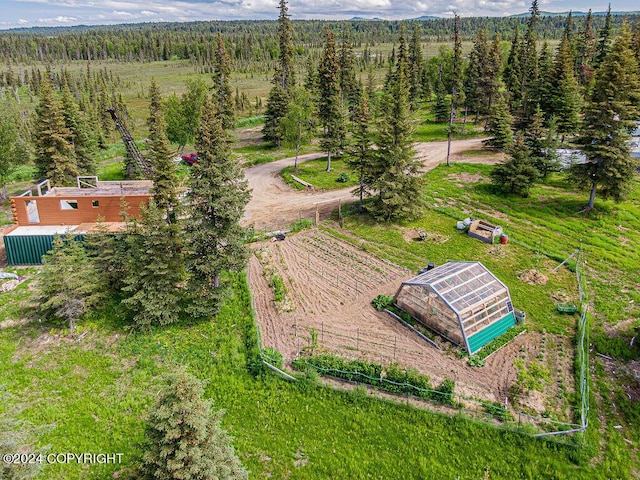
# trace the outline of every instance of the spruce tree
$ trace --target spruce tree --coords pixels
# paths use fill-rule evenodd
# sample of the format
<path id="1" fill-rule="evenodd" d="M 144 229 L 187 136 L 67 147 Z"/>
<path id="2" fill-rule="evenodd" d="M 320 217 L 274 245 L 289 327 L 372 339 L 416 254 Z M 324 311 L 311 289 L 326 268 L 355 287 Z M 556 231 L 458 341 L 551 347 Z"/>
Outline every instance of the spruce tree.
<path id="1" fill-rule="evenodd" d="M 229 81 L 231 72 L 231 60 L 227 53 L 222 35 L 218 33 L 216 39 L 216 44 L 214 54 L 213 86 L 214 106 L 218 115 L 221 119 L 224 130 L 234 129 L 235 125 L 234 113 L 232 97 L 232 92 Z M 204 94 L 201 98 L 204 100 Z"/>
<path id="2" fill-rule="evenodd" d="M 476 116 L 476 121 L 486 105 L 487 100 L 486 93 L 484 86 L 486 81 L 487 68 L 489 67 L 489 51 L 487 38 L 485 30 L 481 29 L 476 35 L 473 47 L 469 55 L 469 63 L 464 84 L 465 96 L 466 104 Z"/>
<path id="3" fill-rule="evenodd" d="M 522 137 L 518 137 L 517 141 L 509 150 L 510 158 L 502 163 L 495 166 L 490 174 L 493 184 L 499 189 L 525 197 L 529 196 L 529 191 L 531 187 L 535 182 L 539 175 L 530 158 L 530 153 L 523 140 Z"/>
<path id="4" fill-rule="evenodd" d="M 579 36 L 577 44 L 576 67 L 576 75 L 581 86 L 586 87 L 590 82 L 593 75 L 592 60 L 595 53 L 596 42 L 593 27 L 593 16 L 590 8 Z"/>
<path id="5" fill-rule="evenodd" d="M 40 89 L 40 99 L 36 111 L 36 124 L 34 133 L 35 159 L 38 175 L 42 178 L 49 178 L 54 186 L 67 186 L 75 184 L 78 171 L 75 152 L 72 141 L 72 132 L 66 127 L 61 105 L 54 91 L 49 77 L 45 76 Z"/>
<path id="6" fill-rule="evenodd" d="M 492 137 L 484 141 L 485 144 L 501 150 L 506 150 L 513 142 L 513 132 L 511 128 L 511 114 L 510 116 L 508 105 L 502 96 L 499 96 L 494 105 L 486 126 L 485 131 Z"/>
<path id="7" fill-rule="evenodd" d="M 279 82 L 283 90 L 287 91 L 291 88 L 295 86 L 294 53 L 293 32 L 292 24 L 288 12 L 287 0 L 280 0 L 279 5 L 280 12 L 278 20 L 279 60 L 279 70 L 280 80 Z"/>
<path id="8" fill-rule="evenodd" d="M 544 114 L 538 105 L 532 117 L 531 123 L 523 135 L 523 141 L 528 150 L 532 164 L 543 178 L 547 176 L 551 172 L 560 170 L 559 158 L 557 151 L 559 144 L 557 133 L 555 118 L 553 116 L 549 122 L 549 129 L 544 126 L 545 123 Z"/>
<path id="9" fill-rule="evenodd" d="M 345 38 L 341 45 L 338 59 L 339 71 L 338 75 L 342 105 L 342 110 L 347 110 L 352 113 L 359 100 L 360 94 L 360 87 L 356 78 L 355 71 L 355 64 L 356 60 L 353 51 L 353 47 L 349 38 Z"/>
<path id="10" fill-rule="evenodd" d="M 169 222 L 173 222 L 177 217 L 178 202 L 176 189 L 178 183 L 176 167 L 172 159 L 172 154 L 166 134 L 166 127 L 159 87 L 153 78 L 150 87 L 150 115 L 147 120 L 149 131 L 149 148 L 147 156 L 151 163 L 153 186 L 151 191 L 154 195 L 156 207 L 162 211 Z"/>
<path id="11" fill-rule="evenodd" d="M 66 321 L 72 333 L 75 323 L 88 311 L 100 301 L 103 293 L 97 272 L 93 267 L 90 259 L 80 243 L 76 241 L 70 236 L 55 236 L 52 250 L 43 257 L 43 267 L 38 278 L 36 285 L 38 308 L 39 313 L 46 318 L 53 318 Z"/>
<path id="12" fill-rule="evenodd" d="M 184 297 L 183 284 L 186 278 L 186 274 L 183 251 L 184 247 L 178 223 L 167 223 L 164 209 L 159 208 L 152 198 L 147 205 L 142 208 L 142 218 L 137 228 L 137 233 L 128 235 L 126 239 L 128 249 L 126 275 L 123 280 L 125 285 L 122 289 L 128 296 L 121 302 L 131 313 L 135 329 L 148 330 L 153 326 L 163 326 L 179 321 L 182 301 Z"/>
<path id="13" fill-rule="evenodd" d="M 358 187 L 352 192 L 359 197 L 359 203 L 358 207 L 359 211 L 363 211 L 363 203 L 364 197 L 369 195 L 372 183 L 377 177 L 375 169 L 376 165 L 374 151 L 372 147 L 373 142 L 371 126 L 372 117 L 369 107 L 366 93 L 362 90 L 360 100 L 355 110 L 353 118 L 353 137 L 352 142 L 348 150 L 349 155 L 346 160 L 351 169 L 358 173 L 359 181 Z"/>
<path id="14" fill-rule="evenodd" d="M 552 77 L 550 95 L 550 109 L 546 114 L 556 117 L 558 130 L 562 136 L 576 132 L 579 126 L 579 117 L 581 102 L 579 85 L 574 73 L 575 57 L 572 50 L 571 31 L 571 16 L 569 16 L 565 30 L 555 58 L 554 65 L 551 73 Z"/>
<path id="15" fill-rule="evenodd" d="M 279 57 L 279 62 L 272 80 L 273 85 L 268 95 L 265 117 L 265 124 L 262 131 L 264 139 L 279 148 L 281 144 L 284 134 L 281 121 L 287 115 L 290 100 L 289 91 L 295 84 L 295 74 L 293 62 L 294 58 L 293 29 L 289 18 L 287 0 L 280 0 L 279 5 L 280 13 L 278 21 L 278 37 L 280 50 Z"/>
<path id="16" fill-rule="evenodd" d="M 522 97 L 520 77 L 522 68 L 520 55 L 522 48 L 522 42 L 519 35 L 519 27 L 516 25 L 514 36 L 512 41 L 506 66 L 503 73 L 503 80 L 507 89 L 510 94 L 510 101 L 512 106 L 512 110 L 515 110 L 515 105 L 518 105 Z"/>
<path id="17" fill-rule="evenodd" d="M 380 105 L 381 117 L 378 126 L 377 148 L 374 153 L 374 166 L 375 178 L 372 182 L 372 188 L 379 193 L 369 208 L 372 215 L 385 221 L 401 220 L 415 217 L 421 212 L 423 205 L 421 198 L 423 179 L 420 174 L 421 163 L 414 158 L 415 153 L 411 139 L 414 127 L 409 104 L 409 85 L 407 57 L 400 52 L 397 64 L 387 88 L 382 96 Z"/>
<path id="18" fill-rule="evenodd" d="M 328 27 L 324 29 L 326 40 L 318 72 L 319 78 L 318 86 L 320 97 L 318 104 L 318 114 L 324 130 L 320 144 L 322 149 L 327 152 L 327 164 L 326 171 L 330 171 L 332 154 L 337 153 L 344 142 L 345 131 L 344 118 L 340 100 L 339 65 L 336 54 L 334 35 Z"/>
<path id="19" fill-rule="evenodd" d="M 248 478 L 248 474 L 235 453 L 231 438 L 221 426 L 222 411 L 214 412 L 211 400 L 203 400 L 204 392 L 204 385 L 183 367 L 179 367 L 164 377 L 164 386 L 150 414 L 145 430 L 142 462 L 137 477 L 152 480 L 242 480 Z"/>
<path id="20" fill-rule="evenodd" d="M 638 165 L 630 155 L 629 132 L 636 127 L 635 121 L 640 114 L 640 89 L 639 66 L 631 48 L 631 36 L 624 24 L 621 33 L 602 62 L 596 73 L 594 86 L 585 110 L 580 142 L 587 159 L 585 164 L 571 166 L 570 177 L 579 187 L 590 188 L 590 197 L 585 210 L 593 209 L 597 190 L 605 198 L 612 198 L 616 203 L 625 197 Z"/>
<path id="21" fill-rule="evenodd" d="M 447 102 L 448 98 L 447 94 L 446 94 L 443 82 L 439 80 L 436 87 L 435 94 L 435 100 L 432 109 L 434 116 L 434 120 L 439 123 L 444 122 L 449 120 L 450 108 L 450 104 Z"/>
<path id="22" fill-rule="evenodd" d="M 209 101 L 204 107 L 196 145 L 200 160 L 194 165 L 188 199 L 190 218 L 186 226 L 186 231 L 189 242 L 188 262 L 191 275 L 189 281 L 189 291 L 192 298 L 191 309 L 196 316 L 209 316 L 215 313 L 218 307 L 221 293 L 220 278 L 223 272 L 229 270 L 238 271 L 245 267 L 248 255 L 244 240 L 246 231 L 238 224 L 251 197 L 242 169 L 230 150 L 229 141 L 216 114 Z"/>
<path id="23" fill-rule="evenodd" d="M 537 46 L 537 35 L 536 31 L 539 20 L 540 12 L 538 6 L 538 0 L 533 0 L 529 10 L 531 14 L 527 23 L 527 29 L 521 46 L 522 48 L 520 53 L 521 69 L 519 73 L 520 87 L 520 103 L 516 108 L 518 124 L 520 128 L 525 128 L 530 121 L 533 110 L 537 102 L 535 96 L 535 91 L 539 76 Z"/>
<path id="24" fill-rule="evenodd" d="M 280 148 L 285 132 L 282 124 L 282 120 L 288 112 L 290 99 L 287 93 L 282 87 L 280 83 L 276 83 L 272 87 L 270 91 L 265 113 L 265 123 L 262 131 L 264 140 L 271 143 L 276 147 Z"/>
<path id="25" fill-rule="evenodd" d="M 415 111 L 419 109 L 421 101 L 423 97 L 423 79 L 424 75 L 423 56 L 420 41 L 420 30 L 419 26 L 414 26 L 414 27 L 409 48 L 409 73 L 410 77 L 409 82 L 409 99 L 412 110 Z"/>
<path id="26" fill-rule="evenodd" d="M 611 6 L 609 3 L 604 25 L 598 33 L 598 41 L 593 62 L 593 66 L 596 70 L 605 59 L 610 49 L 611 39 Z"/>
<path id="27" fill-rule="evenodd" d="M 76 157 L 78 173 L 82 175 L 92 175 L 96 173 L 96 165 L 95 156 L 97 152 L 97 142 L 91 131 L 83 113 L 79 110 L 78 106 L 69 89 L 65 86 L 62 93 L 62 106 L 65 125 L 71 133 L 70 139 L 73 144 Z"/>

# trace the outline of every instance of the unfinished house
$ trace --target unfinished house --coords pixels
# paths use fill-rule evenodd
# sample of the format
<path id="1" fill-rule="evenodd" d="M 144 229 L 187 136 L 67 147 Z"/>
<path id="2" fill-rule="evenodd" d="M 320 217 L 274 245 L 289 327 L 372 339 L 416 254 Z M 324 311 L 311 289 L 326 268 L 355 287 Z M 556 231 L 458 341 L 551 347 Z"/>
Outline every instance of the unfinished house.
<path id="1" fill-rule="evenodd" d="M 150 192 L 153 183 L 149 181 L 99 181 L 97 177 L 77 177 L 77 187 L 52 187 L 48 179 L 39 183 L 34 190 L 28 190 L 19 196 L 10 198 L 13 215 L 14 224 L 3 232 L 8 265 L 33 265 L 41 263 L 42 256 L 50 250 L 55 235 L 68 234 L 74 236 L 81 236 L 95 231 L 99 219 L 102 226 L 110 231 L 118 231 L 124 227 L 122 220 L 122 204 L 126 203 L 126 212 L 129 217 L 139 217 L 141 205 L 146 204 L 152 196 Z"/>
<path id="2" fill-rule="evenodd" d="M 476 352 L 492 340 L 505 332 L 516 323 L 513 307 L 508 288 L 479 262 L 450 262 L 432 269 L 402 283 L 394 298 L 394 305 L 411 315 L 416 320 L 453 343 L 466 349 L 470 355 Z"/>

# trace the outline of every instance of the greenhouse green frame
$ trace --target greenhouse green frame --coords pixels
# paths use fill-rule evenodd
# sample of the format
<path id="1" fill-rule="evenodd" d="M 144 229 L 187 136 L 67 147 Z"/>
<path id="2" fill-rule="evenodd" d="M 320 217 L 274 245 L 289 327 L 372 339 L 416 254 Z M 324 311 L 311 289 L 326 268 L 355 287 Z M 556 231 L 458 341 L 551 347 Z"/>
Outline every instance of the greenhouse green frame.
<path id="1" fill-rule="evenodd" d="M 493 339 L 501 335 L 516 324 L 513 306 L 508 287 L 503 283 L 480 262 L 467 262 L 455 261 L 429 270 L 403 282 L 394 296 L 393 304 L 433 331 L 455 344 L 465 348 L 470 355 L 474 354 Z"/>

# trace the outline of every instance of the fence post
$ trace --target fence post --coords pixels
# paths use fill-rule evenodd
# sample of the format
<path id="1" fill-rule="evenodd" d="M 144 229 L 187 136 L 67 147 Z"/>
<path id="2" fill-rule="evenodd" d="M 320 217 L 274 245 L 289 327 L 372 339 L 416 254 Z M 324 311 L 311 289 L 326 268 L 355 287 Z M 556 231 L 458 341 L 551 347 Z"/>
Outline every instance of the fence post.
<path id="1" fill-rule="evenodd" d="M 359 350 L 359 326 L 357 329 L 356 349 L 358 352 Z"/>
<path id="2" fill-rule="evenodd" d="M 395 336 L 394 339 L 394 363 L 396 360 L 397 343 L 397 336 Z"/>
<path id="3" fill-rule="evenodd" d="M 358 291 L 358 280 L 356 277 L 355 282 L 355 288 L 356 296 L 357 296 L 359 292 Z"/>
<path id="4" fill-rule="evenodd" d="M 321 342 L 324 343 L 324 323 L 322 320 L 321 325 Z"/>

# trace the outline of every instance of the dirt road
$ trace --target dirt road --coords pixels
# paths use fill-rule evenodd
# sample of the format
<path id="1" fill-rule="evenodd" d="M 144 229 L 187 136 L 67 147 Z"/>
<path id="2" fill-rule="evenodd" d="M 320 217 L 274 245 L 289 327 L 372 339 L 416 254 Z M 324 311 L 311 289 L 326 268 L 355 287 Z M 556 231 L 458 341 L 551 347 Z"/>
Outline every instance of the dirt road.
<path id="1" fill-rule="evenodd" d="M 352 187 L 332 191 L 312 190 L 297 191 L 292 188 L 281 179 L 279 172 L 285 167 L 293 164 L 293 157 L 255 166 L 245 171 L 248 182 L 252 192 L 252 197 L 247 207 L 242 223 L 246 225 L 253 224 L 256 229 L 274 229 L 283 228 L 301 218 L 314 218 L 317 203 L 319 208 L 323 215 L 337 208 L 337 200 L 348 201 L 354 200 L 351 194 Z M 446 161 L 447 142 L 422 142 L 415 144 L 416 158 L 423 162 L 425 172 Z M 451 145 L 451 162 L 495 163 L 498 157 L 463 157 L 458 154 L 463 151 L 482 148 L 482 139 L 454 140 Z M 299 156 L 299 163 L 323 157 L 324 153 L 313 153 Z"/>

